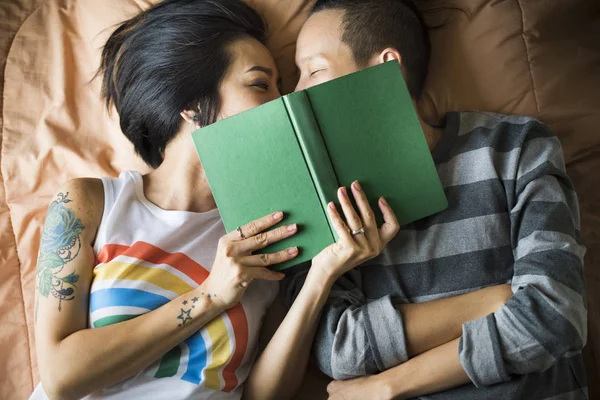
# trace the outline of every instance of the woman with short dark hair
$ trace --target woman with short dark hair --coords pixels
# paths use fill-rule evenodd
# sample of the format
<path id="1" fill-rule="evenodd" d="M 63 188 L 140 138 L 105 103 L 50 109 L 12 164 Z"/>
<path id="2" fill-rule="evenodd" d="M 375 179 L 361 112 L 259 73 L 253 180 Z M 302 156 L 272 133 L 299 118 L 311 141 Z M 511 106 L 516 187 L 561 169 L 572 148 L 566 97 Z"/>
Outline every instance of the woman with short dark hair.
<path id="1" fill-rule="evenodd" d="M 273 254 L 257 255 L 252 252 L 297 233 L 296 224 L 269 229 L 283 219 L 282 209 L 226 234 L 190 134 L 193 130 L 280 97 L 277 68 L 265 44 L 264 22 L 254 10 L 239 0 L 167 0 L 123 23 L 110 37 L 103 51 L 100 73 L 107 106 L 114 104 L 120 118 L 121 129 L 153 171 L 143 177 L 139 172 L 124 171 L 118 178 L 78 179 L 67 182 L 57 193 L 50 206 L 41 239 L 37 270 L 36 335 L 41 382 L 31 398 L 75 398 L 147 399 L 240 399 L 243 390 L 247 399 L 291 398 L 302 381 L 318 316 L 331 288 L 324 276 L 339 275 L 377 254 L 399 229 L 396 217 L 383 199 L 379 204 L 387 222 L 378 230 L 366 198 L 356 182 L 352 189 L 359 211 L 354 211 L 345 188 L 338 193 L 346 219 L 363 227 L 353 236 L 332 203 L 328 211 L 340 239 L 315 257 L 303 289 L 264 351 L 257 358 L 257 340 L 265 312 L 276 296 L 283 275 L 266 267 L 295 258 L 299 250 L 294 247 Z"/>

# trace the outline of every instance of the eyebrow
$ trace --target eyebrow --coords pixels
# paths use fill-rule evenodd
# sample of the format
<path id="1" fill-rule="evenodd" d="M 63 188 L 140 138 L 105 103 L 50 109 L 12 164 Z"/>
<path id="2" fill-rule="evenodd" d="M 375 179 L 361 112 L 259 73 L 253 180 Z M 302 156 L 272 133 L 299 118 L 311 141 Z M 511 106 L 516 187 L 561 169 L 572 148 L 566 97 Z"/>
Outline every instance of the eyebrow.
<path id="1" fill-rule="evenodd" d="M 265 73 L 270 77 L 274 76 L 273 75 L 273 70 L 267 67 L 259 66 L 254 66 L 245 71 L 246 73 L 254 71 L 260 71 Z M 281 91 L 282 85 L 282 81 L 281 77 L 278 77 L 277 82 L 278 89 Z"/>
<path id="2" fill-rule="evenodd" d="M 307 56 L 306 56 L 298 60 L 299 62 L 300 63 L 311 60 L 317 58 L 326 58 L 326 56 L 322 53 L 319 53 Z"/>
<path id="3" fill-rule="evenodd" d="M 270 77 L 274 76 L 273 75 L 273 70 L 269 68 L 262 66 L 257 66 L 254 66 L 245 71 L 246 73 L 254 71 L 260 71 L 265 73 Z"/>

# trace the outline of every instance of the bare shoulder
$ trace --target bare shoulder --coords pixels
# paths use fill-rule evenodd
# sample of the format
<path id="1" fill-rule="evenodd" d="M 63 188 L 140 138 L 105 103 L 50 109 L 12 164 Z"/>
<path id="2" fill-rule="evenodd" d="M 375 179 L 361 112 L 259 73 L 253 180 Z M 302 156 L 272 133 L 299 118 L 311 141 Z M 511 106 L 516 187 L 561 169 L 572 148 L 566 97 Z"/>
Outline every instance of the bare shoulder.
<path id="1" fill-rule="evenodd" d="M 77 234 L 88 243 L 93 241 L 103 213 L 104 205 L 104 190 L 102 180 L 95 178 L 76 178 L 68 181 L 61 185 L 54 195 L 49 206 L 46 218 L 46 223 L 53 219 L 60 221 L 62 228 Z"/>

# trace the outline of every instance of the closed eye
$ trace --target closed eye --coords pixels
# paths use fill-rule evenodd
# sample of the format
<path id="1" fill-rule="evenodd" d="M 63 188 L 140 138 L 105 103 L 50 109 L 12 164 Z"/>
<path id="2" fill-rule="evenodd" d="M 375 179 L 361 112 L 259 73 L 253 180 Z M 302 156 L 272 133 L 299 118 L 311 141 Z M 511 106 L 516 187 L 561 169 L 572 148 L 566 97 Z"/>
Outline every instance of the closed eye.
<path id="1" fill-rule="evenodd" d="M 255 87 L 262 88 L 260 89 L 267 90 L 268 92 L 269 87 L 268 83 L 262 82 L 256 82 L 250 85 L 250 86 Z"/>
<path id="2" fill-rule="evenodd" d="M 311 77 L 317 73 L 322 71 L 325 69 L 318 69 L 320 70 L 316 70 L 312 72 L 311 72 L 309 76 Z"/>

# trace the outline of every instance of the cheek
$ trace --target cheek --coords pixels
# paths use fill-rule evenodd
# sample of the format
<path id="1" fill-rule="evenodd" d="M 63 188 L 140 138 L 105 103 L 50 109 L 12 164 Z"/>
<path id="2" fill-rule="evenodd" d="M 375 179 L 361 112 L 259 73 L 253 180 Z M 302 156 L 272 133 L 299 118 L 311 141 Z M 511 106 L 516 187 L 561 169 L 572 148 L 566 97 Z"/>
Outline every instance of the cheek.
<path id="1" fill-rule="evenodd" d="M 236 95 L 234 94 L 222 97 L 221 111 L 219 114 L 219 119 L 223 119 L 240 113 L 261 105 L 269 101 L 274 99 L 274 97 L 264 93 L 250 89 Z"/>
<path id="2" fill-rule="evenodd" d="M 252 96 L 245 93 L 238 93 L 237 95 L 233 94 L 223 97 L 221 107 L 220 118 L 223 119 L 237 114 L 252 108 L 255 106 L 253 101 Z"/>
<path id="3" fill-rule="evenodd" d="M 358 68 L 354 67 L 353 63 L 349 62 L 346 64 L 338 65 L 330 69 L 330 75 L 328 78 L 329 80 L 338 78 L 352 73 L 358 71 Z"/>
<path id="4" fill-rule="evenodd" d="M 311 82 L 311 86 L 313 86 L 330 81 L 337 78 L 342 76 L 344 74 L 335 69 L 328 68 L 328 69 L 318 74 L 317 75 L 313 81 Z"/>

